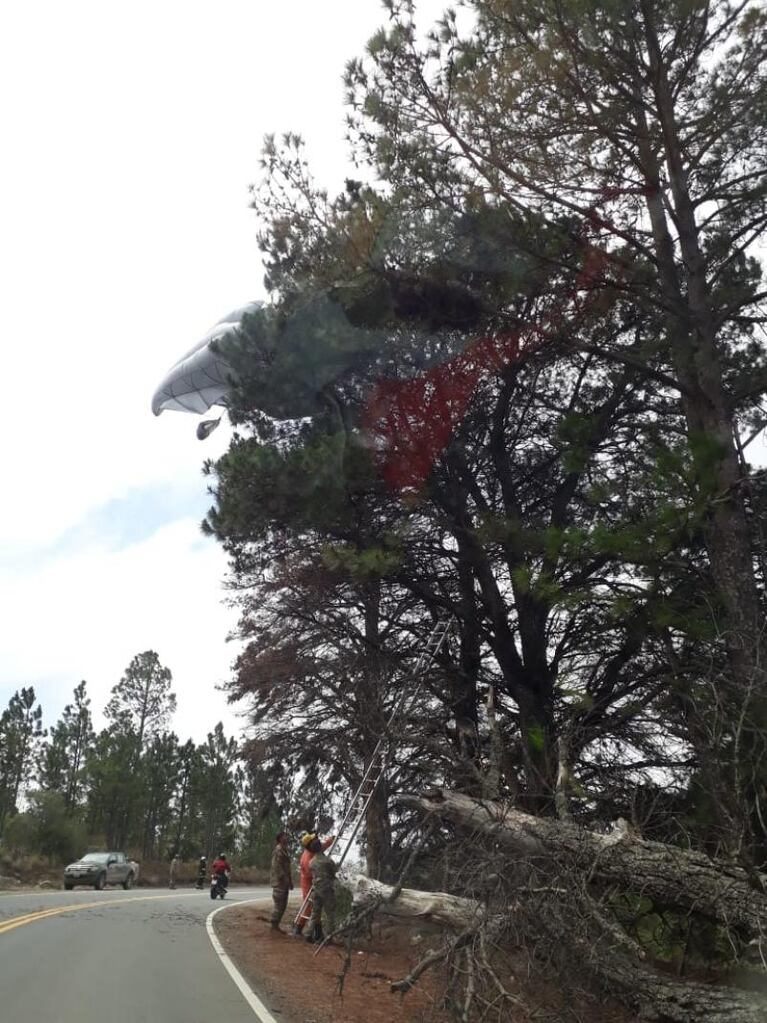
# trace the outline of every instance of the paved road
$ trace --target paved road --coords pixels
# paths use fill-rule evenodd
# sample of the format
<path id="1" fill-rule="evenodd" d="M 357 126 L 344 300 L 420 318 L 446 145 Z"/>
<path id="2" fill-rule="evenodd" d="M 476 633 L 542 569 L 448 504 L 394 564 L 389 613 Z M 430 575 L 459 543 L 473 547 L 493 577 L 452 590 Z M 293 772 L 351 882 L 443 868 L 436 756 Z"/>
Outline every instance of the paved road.
<path id="1" fill-rule="evenodd" d="M 103 892 L 81 889 L 70 892 L 0 894 L 0 1018 L 9 1023 L 212 1023 L 255 1023 L 255 1016 L 213 950 L 204 925 L 208 914 L 222 902 L 212 902 L 207 891 L 178 890 L 172 893 L 146 889 L 127 891 L 110 888 Z M 268 896 L 268 888 L 231 889 L 225 904 Z M 21 918 L 43 911 L 51 914 L 22 924 Z"/>

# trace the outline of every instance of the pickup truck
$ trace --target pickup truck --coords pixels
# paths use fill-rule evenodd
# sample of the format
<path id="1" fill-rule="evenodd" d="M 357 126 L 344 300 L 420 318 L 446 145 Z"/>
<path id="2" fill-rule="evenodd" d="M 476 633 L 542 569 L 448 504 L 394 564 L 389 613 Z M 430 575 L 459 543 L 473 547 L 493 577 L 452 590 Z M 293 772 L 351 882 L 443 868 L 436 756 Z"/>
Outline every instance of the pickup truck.
<path id="1" fill-rule="evenodd" d="M 71 890 L 77 885 L 91 885 L 101 891 L 108 885 L 121 885 L 126 890 L 132 887 L 135 880 L 135 865 L 121 852 L 89 852 L 77 861 L 68 865 L 64 872 L 64 889 Z"/>

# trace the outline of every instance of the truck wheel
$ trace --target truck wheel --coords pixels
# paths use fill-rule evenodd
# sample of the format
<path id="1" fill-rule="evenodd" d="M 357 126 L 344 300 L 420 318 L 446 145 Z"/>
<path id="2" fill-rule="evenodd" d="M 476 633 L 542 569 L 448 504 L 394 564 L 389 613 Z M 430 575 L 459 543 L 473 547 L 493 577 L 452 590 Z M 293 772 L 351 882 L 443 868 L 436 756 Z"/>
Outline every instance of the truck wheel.
<path id="1" fill-rule="evenodd" d="M 74 885 L 67 883 L 66 882 L 64 886 L 65 890 L 69 891 L 73 890 Z"/>
<path id="2" fill-rule="evenodd" d="M 103 873 L 98 876 L 95 886 L 95 890 L 102 891 L 106 888 L 106 880 L 107 878 L 106 873 Z"/>
<path id="3" fill-rule="evenodd" d="M 134 878 L 131 872 L 127 877 L 122 886 L 123 886 L 124 890 L 130 890 L 133 886 Z"/>

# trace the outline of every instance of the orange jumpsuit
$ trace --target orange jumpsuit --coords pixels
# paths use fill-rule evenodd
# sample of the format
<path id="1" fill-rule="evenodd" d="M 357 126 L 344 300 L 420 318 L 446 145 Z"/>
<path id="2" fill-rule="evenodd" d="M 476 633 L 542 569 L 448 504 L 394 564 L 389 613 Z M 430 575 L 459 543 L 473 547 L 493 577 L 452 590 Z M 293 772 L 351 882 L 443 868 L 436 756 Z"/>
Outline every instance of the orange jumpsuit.
<path id="1" fill-rule="evenodd" d="M 310 866 L 312 860 L 316 854 L 307 849 L 301 854 L 299 867 L 300 881 L 302 896 L 302 900 L 306 900 L 312 887 L 313 881 Z M 301 922 L 304 923 L 310 919 L 312 910 L 312 902 L 307 902 L 301 915 Z M 332 844 L 334 840 L 331 836 L 322 843 L 322 848 L 325 852 Z"/>

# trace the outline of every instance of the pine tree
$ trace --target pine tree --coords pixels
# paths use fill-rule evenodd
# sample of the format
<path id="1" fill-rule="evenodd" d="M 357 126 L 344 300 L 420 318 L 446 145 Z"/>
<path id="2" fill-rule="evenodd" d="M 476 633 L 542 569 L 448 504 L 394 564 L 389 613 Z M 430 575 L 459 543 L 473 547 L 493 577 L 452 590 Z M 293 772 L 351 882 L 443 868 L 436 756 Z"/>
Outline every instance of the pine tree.
<path id="1" fill-rule="evenodd" d="M 0 716 L 0 834 L 9 815 L 16 812 L 21 791 L 29 780 L 32 766 L 36 762 L 37 751 L 43 736 L 42 721 L 42 709 L 36 702 L 34 687 L 24 687 L 12 696 L 6 709 Z"/>
<path id="2" fill-rule="evenodd" d="M 737 744 L 743 759 L 731 770 L 731 801 L 741 807 L 738 829 L 752 843 L 757 801 L 767 767 L 763 738 L 767 716 L 763 611 L 755 573 L 755 539 L 748 522 L 745 460 L 740 431 L 765 427 L 757 400 L 765 391 L 765 360 L 753 328 L 763 322 L 764 269 L 754 245 L 767 225 L 765 177 L 767 86 L 767 16 L 759 3 L 689 3 L 684 0 L 638 0 L 622 4 L 583 3 L 579 0 L 472 0 L 467 5 L 477 20 L 464 35 L 453 12 L 448 14 L 424 47 L 418 43 L 412 2 L 389 3 L 393 23 L 371 41 L 367 59 L 351 63 L 347 76 L 357 150 L 405 203 L 428 194 L 434 207 L 472 202 L 481 194 L 517 216 L 562 223 L 578 254 L 567 288 L 586 296 L 600 292 L 607 311 L 618 294 L 628 298 L 634 310 L 661 313 L 660 327 L 634 345 L 585 339 L 590 349 L 609 359 L 639 363 L 658 355 L 684 421 L 690 465 L 690 503 L 699 524 L 715 590 L 713 612 L 726 648 L 728 668 L 719 685 L 733 731 L 745 727 Z"/>
<path id="3" fill-rule="evenodd" d="M 105 709 L 105 715 L 115 727 L 131 731 L 135 737 L 137 757 L 142 754 L 146 742 L 152 739 L 160 732 L 176 709 L 176 696 L 171 690 L 172 676 L 171 671 L 162 665 L 156 652 L 146 650 L 132 659 L 119 683 L 112 690 L 112 696 Z"/>
<path id="4" fill-rule="evenodd" d="M 86 681 L 81 681 L 74 691 L 74 703 L 66 706 L 59 721 L 51 728 L 42 748 L 39 759 L 38 780 L 41 790 L 59 792 L 63 795 L 67 814 L 73 814 L 79 805 L 83 784 L 83 774 L 86 759 L 94 738 L 90 708 L 90 699 L 86 693 Z"/>

